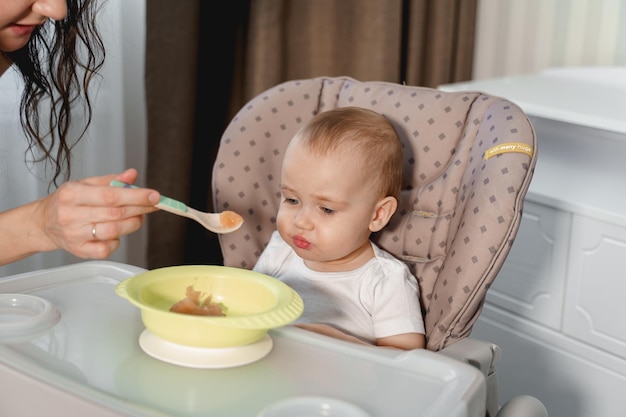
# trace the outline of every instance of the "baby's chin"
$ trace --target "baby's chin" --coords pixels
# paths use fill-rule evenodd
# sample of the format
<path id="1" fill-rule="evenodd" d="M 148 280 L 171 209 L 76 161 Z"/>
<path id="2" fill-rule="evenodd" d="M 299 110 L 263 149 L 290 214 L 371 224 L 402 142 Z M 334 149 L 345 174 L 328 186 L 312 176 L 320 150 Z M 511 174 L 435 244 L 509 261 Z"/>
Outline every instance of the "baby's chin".
<path id="1" fill-rule="evenodd" d="M 340 259 L 322 259 L 310 256 L 300 256 L 304 261 L 305 265 L 310 269 L 319 272 L 347 272 L 355 269 L 359 267 L 360 265 L 355 266 L 353 263 L 347 262 Z"/>

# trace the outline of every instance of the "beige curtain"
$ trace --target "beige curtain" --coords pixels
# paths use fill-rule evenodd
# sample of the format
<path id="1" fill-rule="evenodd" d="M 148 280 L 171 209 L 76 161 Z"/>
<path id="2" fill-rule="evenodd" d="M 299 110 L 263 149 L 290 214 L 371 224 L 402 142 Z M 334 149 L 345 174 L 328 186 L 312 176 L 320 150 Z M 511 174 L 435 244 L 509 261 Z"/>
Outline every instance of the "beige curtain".
<path id="1" fill-rule="evenodd" d="M 258 0 L 251 3 L 249 29 L 244 60 L 237 69 L 242 73 L 234 88 L 238 98 L 232 110 L 236 110 L 253 96 L 282 81 L 324 75 L 332 76 L 347 75 L 360 80 L 379 80 L 434 87 L 444 83 L 471 79 L 476 1 L 445 0 Z"/>
<path id="2" fill-rule="evenodd" d="M 471 79 L 474 31 L 476 16 L 476 0 L 233 0 L 218 8 L 210 2 L 151 0 L 147 3 L 148 26 L 146 80 L 147 84 L 149 149 L 148 154 L 148 184 L 175 198 L 202 206 L 195 208 L 211 210 L 210 167 L 221 133 L 232 116 L 251 98 L 270 87 L 287 80 L 313 77 L 347 75 L 360 80 L 378 80 L 434 87 L 441 84 Z M 187 263 L 222 263 L 216 237 L 199 231 L 200 226 L 164 213 L 156 213 L 149 216 L 148 264 L 150 268 Z M 229 87 L 226 98 L 217 102 L 214 93 L 218 85 Z M 195 110 L 203 106 L 223 109 L 214 115 L 210 112 L 197 116 Z M 199 172 L 206 181 L 197 186 L 192 185 Z M 216 71 L 224 76 L 206 82 Z M 227 27 L 226 34 L 216 32 L 215 27 Z M 206 157 L 198 160 L 198 145 Z M 202 67 L 204 61 L 209 61 L 209 67 Z"/>

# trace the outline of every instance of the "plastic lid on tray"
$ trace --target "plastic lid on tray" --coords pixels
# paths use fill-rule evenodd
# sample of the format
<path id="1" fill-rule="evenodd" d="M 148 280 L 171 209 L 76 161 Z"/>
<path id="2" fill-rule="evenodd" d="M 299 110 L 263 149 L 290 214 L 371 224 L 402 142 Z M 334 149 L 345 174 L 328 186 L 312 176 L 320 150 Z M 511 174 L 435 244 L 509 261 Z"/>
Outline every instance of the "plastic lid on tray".
<path id="1" fill-rule="evenodd" d="M 292 417 L 296 416 L 319 417 L 371 417 L 368 413 L 351 403 L 341 400 L 327 397 L 307 396 L 289 398 L 275 402 L 264 409 L 257 417 Z"/>
<path id="2" fill-rule="evenodd" d="M 0 294 L 0 343 L 19 343 L 31 340 L 46 333 L 55 325 L 60 321 L 60 313 L 50 302 L 42 298 L 36 296 L 25 294 Z"/>

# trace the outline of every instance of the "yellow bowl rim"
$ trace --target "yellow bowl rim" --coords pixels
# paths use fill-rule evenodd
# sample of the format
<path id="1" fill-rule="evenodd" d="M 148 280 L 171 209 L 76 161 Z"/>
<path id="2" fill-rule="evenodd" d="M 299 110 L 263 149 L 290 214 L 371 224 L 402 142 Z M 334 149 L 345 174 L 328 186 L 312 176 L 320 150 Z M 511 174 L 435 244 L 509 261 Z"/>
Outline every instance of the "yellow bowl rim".
<path id="1" fill-rule="evenodd" d="M 303 312 L 303 301 L 299 294 L 285 283 L 273 277 L 246 269 L 214 265 L 181 265 L 153 269 L 137 274 L 122 281 L 116 285 L 115 290 L 118 295 L 126 299 L 141 310 L 159 314 L 180 316 L 180 320 L 191 321 L 200 321 L 211 324 L 242 329 L 268 329 L 282 326 L 290 323 L 297 319 Z M 278 302 L 275 307 L 265 312 L 247 316 L 230 317 L 226 316 L 200 316 L 175 313 L 144 304 L 137 299 L 135 294 L 130 294 L 128 290 L 132 284 L 143 280 L 170 279 L 170 272 L 190 274 L 203 274 L 219 272 L 221 275 L 242 274 L 261 282 L 274 290 L 278 298 Z M 138 293 L 144 286 L 139 286 L 134 290 Z M 162 279 L 159 275 L 163 275 Z"/>

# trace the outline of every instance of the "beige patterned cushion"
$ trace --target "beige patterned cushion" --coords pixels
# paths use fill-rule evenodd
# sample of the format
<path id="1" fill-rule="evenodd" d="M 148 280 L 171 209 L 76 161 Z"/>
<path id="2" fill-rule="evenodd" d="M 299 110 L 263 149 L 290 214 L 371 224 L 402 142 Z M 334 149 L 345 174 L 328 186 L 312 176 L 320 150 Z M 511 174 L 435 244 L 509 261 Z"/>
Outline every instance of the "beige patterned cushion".
<path id="1" fill-rule="evenodd" d="M 365 107 L 386 115 L 395 125 L 405 145 L 405 180 L 400 207 L 389 226 L 372 238 L 382 247 L 405 261 L 418 278 L 426 326 L 428 350 L 439 350 L 468 335 L 482 308 L 486 292 L 505 259 L 519 226 L 523 201 L 531 179 L 537 156 L 518 152 L 505 153 L 484 159 L 485 152 L 497 144 L 514 142 L 526 144 L 536 150 L 536 139 L 532 126 L 523 112 L 510 101 L 477 92 L 444 92 L 433 89 L 382 82 L 360 82 L 348 77 L 322 77 L 287 82 L 270 89 L 250 101 L 235 117 L 223 135 L 213 173 L 214 207 L 218 210 L 234 210 L 246 218 L 243 227 L 235 233 L 219 236 L 225 265 L 251 269 L 274 231 L 279 199 L 280 168 L 285 146 L 295 132 L 315 114 L 335 107 L 354 106 Z"/>

